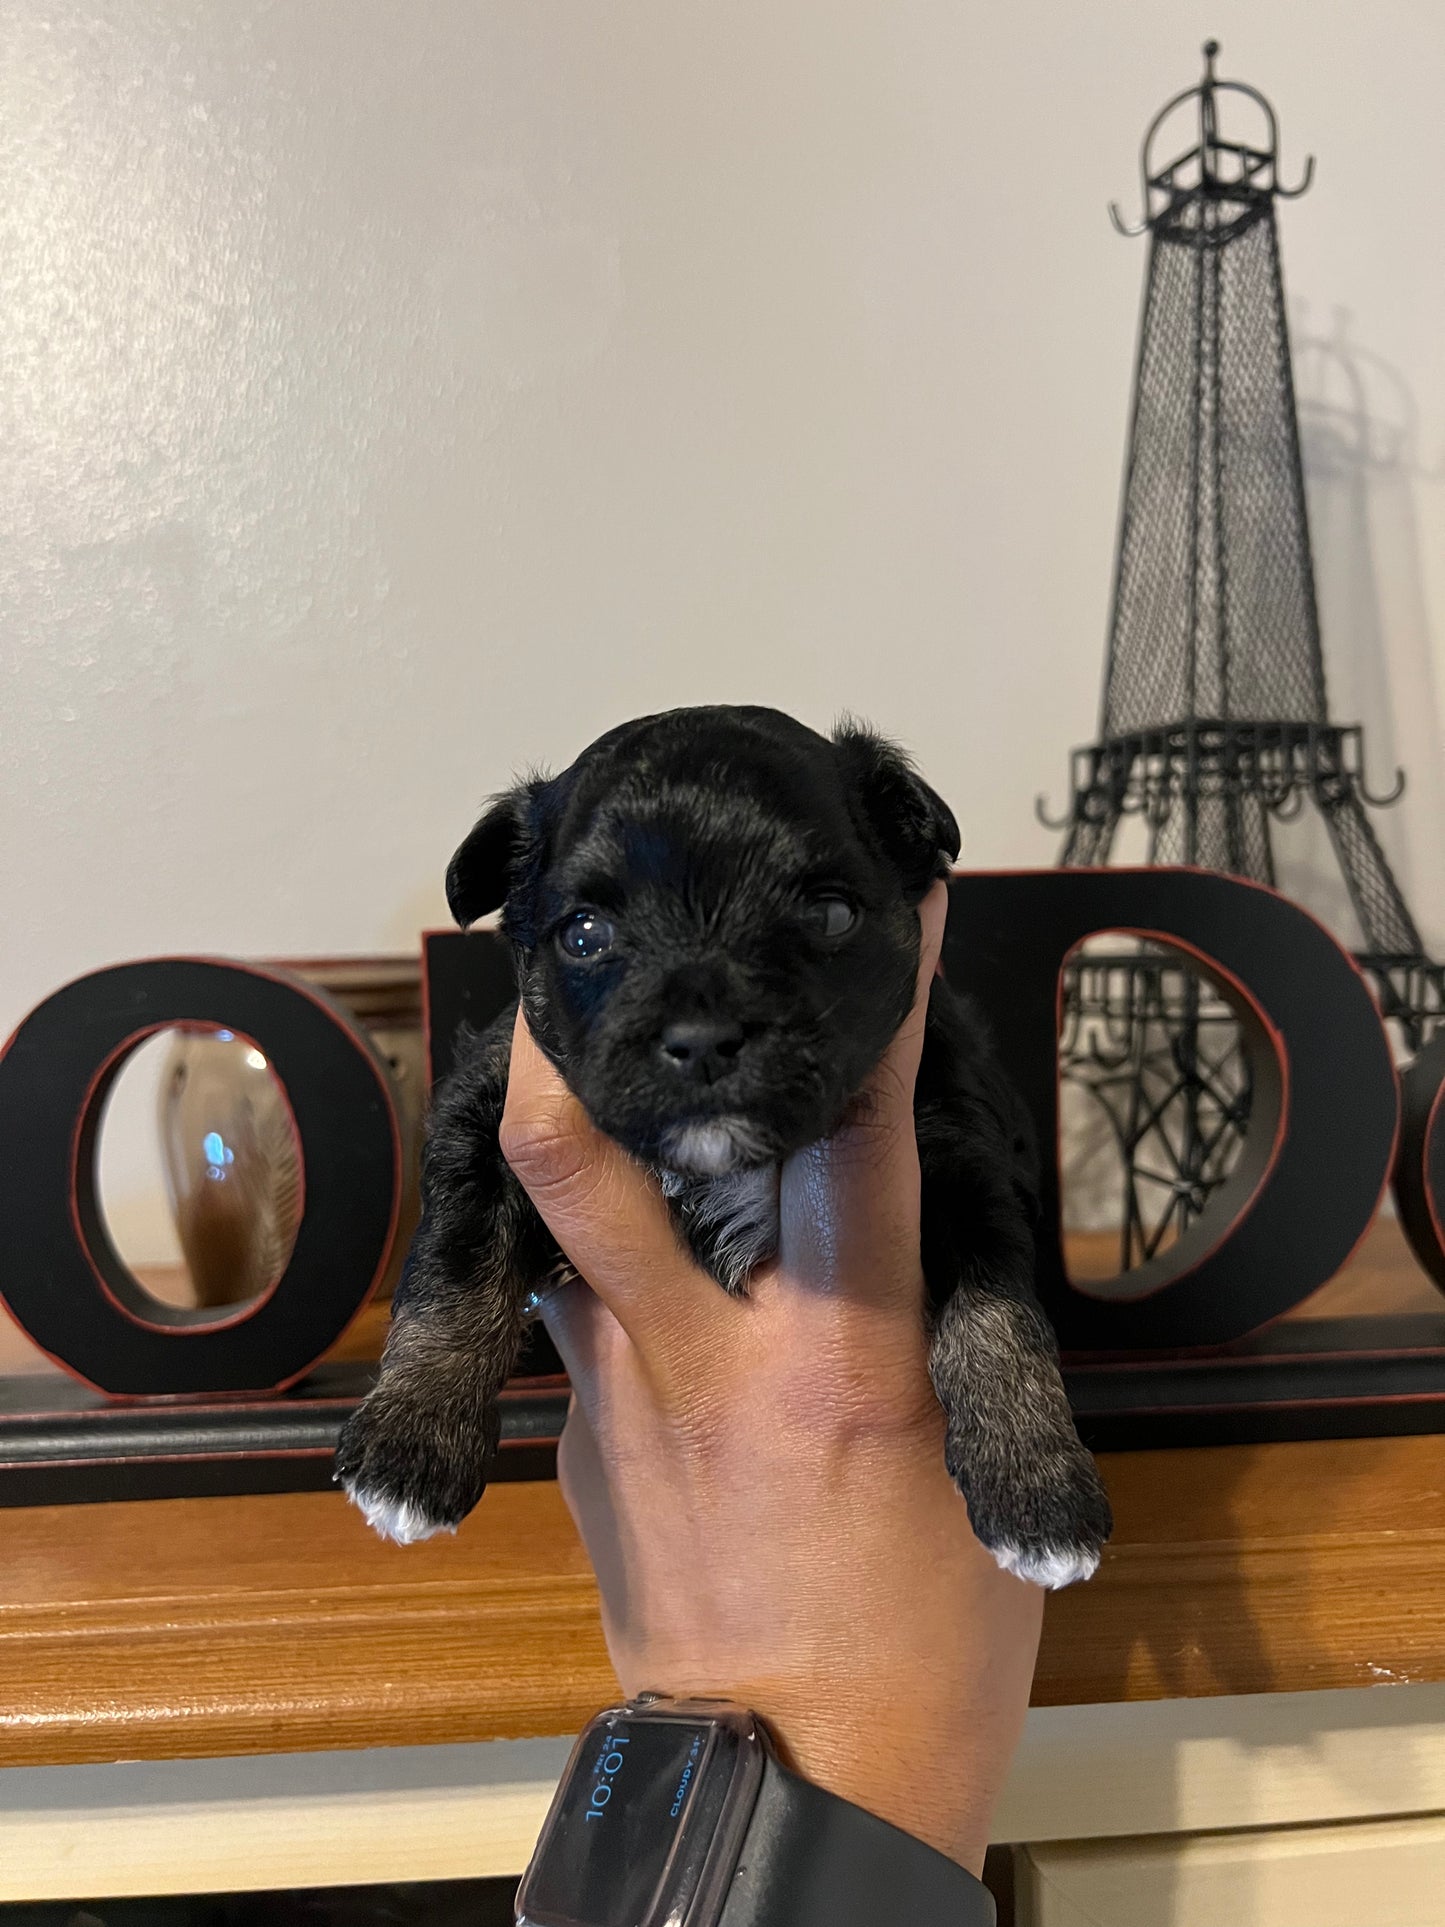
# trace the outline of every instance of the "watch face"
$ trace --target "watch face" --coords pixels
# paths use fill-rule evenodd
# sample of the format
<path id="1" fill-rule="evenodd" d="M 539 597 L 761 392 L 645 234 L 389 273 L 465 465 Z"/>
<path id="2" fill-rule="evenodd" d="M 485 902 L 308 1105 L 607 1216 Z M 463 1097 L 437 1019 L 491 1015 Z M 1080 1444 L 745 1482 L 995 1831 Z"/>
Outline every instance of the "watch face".
<path id="1" fill-rule="evenodd" d="M 620 1711 L 597 1720 L 587 1729 L 556 1796 L 534 1859 L 519 1893 L 517 1919 L 528 1927 L 667 1927 L 686 1918 L 710 1848 L 733 1794 L 742 1736 L 731 1721 Z"/>

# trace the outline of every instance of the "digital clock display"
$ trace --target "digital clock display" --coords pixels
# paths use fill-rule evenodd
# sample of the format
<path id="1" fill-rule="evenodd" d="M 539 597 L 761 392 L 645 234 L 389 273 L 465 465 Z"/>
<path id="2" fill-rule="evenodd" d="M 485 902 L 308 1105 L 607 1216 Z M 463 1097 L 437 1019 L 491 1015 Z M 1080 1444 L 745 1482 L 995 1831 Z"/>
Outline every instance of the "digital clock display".
<path id="1" fill-rule="evenodd" d="M 528 1892 L 527 1919 L 572 1927 L 632 1927 L 647 1919 L 671 1851 L 689 1811 L 708 1762 L 713 1735 L 708 1723 L 634 1716 L 598 1727 L 555 1815 L 543 1867 L 536 1868 Z"/>

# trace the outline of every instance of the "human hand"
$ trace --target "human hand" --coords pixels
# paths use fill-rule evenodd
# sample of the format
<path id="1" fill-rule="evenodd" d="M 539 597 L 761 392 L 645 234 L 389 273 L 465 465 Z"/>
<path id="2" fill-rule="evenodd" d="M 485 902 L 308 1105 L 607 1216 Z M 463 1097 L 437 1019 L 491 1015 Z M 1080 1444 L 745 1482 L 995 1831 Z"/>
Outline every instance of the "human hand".
<path id="1" fill-rule="evenodd" d="M 783 1166 L 779 1256 L 754 1273 L 747 1298 L 730 1298 L 684 1251 L 654 1178 L 593 1127 L 518 1017 L 502 1136 L 504 1153 L 581 1279 L 548 1293 L 541 1312 L 569 1371 L 575 1396 L 559 1449 L 558 1480 L 598 1576 L 607 1646 L 624 1691 L 734 1699 L 762 1715 L 793 1769 L 980 1871 L 991 1813 L 1024 1719 L 1041 1625 L 1043 1593 L 1001 1571 L 972 1534 L 965 1505 L 943 1467 L 943 1420 L 928 1377 L 919 1240 L 919 1172 L 911 1109 L 929 987 L 942 941 L 947 889 L 939 884 L 921 906 L 922 941 L 916 1003 L 844 1129 Z"/>

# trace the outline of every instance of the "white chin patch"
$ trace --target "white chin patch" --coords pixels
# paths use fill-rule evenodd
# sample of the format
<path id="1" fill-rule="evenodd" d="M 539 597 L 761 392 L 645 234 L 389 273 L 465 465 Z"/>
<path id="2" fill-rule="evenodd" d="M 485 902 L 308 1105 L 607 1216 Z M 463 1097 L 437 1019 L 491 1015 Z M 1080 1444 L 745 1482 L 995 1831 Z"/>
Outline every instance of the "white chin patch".
<path id="1" fill-rule="evenodd" d="M 369 1525 L 382 1537 L 403 1545 L 425 1540 L 443 1531 L 455 1532 L 456 1528 L 434 1523 L 412 1502 L 393 1499 L 381 1493 L 358 1489 L 348 1491 L 349 1498 L 361 1510 Z"/>
<path id="2" fill-rule="evenodd" d="M 1066 1550 L 1053 1548 L 1033 1552 L 1005 1543 L 988 1548 L 999 1567 L 1029 1582 L 1051 1590 L 1059 1589 L 1091 1577 L 1099 1565 L 1099 1554 L 1082 1549 Z"/>
<path id="3" fill-rule="evenodd" d="M 723 1175 L 745 1165 L 757 1163 L 763 1154 L 763 1147 L 756 1133 L 743 1118 L 723 1117 L 671 1127 L 663 1134 L 661 1145 L 664 1164 L 671 1170 L 709 1176 Z"/>

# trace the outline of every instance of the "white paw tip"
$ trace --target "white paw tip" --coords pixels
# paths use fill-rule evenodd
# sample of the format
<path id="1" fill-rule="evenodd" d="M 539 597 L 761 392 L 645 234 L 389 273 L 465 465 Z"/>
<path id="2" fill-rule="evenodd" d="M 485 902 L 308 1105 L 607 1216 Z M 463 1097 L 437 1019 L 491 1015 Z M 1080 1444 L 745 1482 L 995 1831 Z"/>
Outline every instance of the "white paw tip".
<path id="1" fill-rule="evenodd" d="M 1100 1554 L 1080 1548 L 1029 1551 L 1007 1542 L 988 1548 L 1000 1567 L 1024 1580 L 1050 1590 L 1059 1589 L 1090 1578 L 1099 1567 Z"/>
<path id="2" fill-rule="evenodd" d="M 380 1536 L 401 1545 L 419 1542 L 444 1531 L 455 1533 L 456 1528 L 433 1521 L 417 1506 L 410 1501 L 394 1499 L 381 1492 L 348 1488 L 348 1497 L 360 1509 L 368 1523 Z"/>

